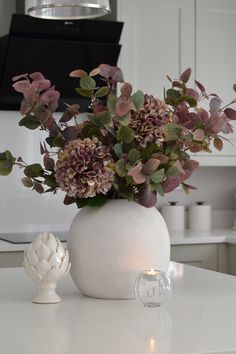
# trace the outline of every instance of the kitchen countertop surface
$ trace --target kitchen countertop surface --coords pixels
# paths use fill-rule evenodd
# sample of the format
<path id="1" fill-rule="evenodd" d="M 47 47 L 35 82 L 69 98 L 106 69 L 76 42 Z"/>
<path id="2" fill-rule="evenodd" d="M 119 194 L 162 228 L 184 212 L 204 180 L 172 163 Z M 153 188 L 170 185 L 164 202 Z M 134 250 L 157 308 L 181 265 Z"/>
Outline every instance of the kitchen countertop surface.
<path id="1" fill-rule="evenodd" d="M 207 231 L 201 231 L 187 230 L 179 232 L 171 232 L 170 235 L 171 241 L 171 245 L 199 244 L 220 243 L 225 243 L 236 244 L 236 230 L 230 229 L 214 229 Z M 22 251 L 26 248 L 27 244 L 14 244 L 0 240 L 0 252 L 13 252 Z M 59 232 L 56 232 L 55 235 L 59 234 Z M 35 232 L 35 237 L 37 234 Z M 0 237 L 1 238 L 1 233 Z"/>
<path id="2" fill-rule="evenodd" d="M 189 354 L 236 354 L 236 338 L 235 334 L 236 322 L 236 278 L 232 276 L 171 262 L 169 272 L 173 286 L 172 294 L 168 301 L 158 308 L 149 308 L 145 307 L 135 300 L 101 300 L 84 297 L 80 294 L 69 276 L 59 282 L 57 292 L 63 299 L 62 303 L 52 305 L 32 304 L 31 300 L 35 293 L 36 286 L 25 274 L 23 268 L 0 268 L 0 311 L 1 315 L 0 324 L 0 352 L 4 354 L 96 354 Z"/>

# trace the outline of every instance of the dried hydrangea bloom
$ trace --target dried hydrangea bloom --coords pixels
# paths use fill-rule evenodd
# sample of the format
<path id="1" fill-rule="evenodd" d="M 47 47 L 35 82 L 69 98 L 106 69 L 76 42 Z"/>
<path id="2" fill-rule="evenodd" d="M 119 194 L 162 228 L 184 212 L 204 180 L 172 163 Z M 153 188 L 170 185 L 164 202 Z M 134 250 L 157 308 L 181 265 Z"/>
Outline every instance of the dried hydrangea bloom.
<path id="1" fill-rule="evenodd" d="M 143 109 L 138 112 L 132 112 L 130 127 L 134 130 L 135 134 L 134 139 L 141 145 L 139 146 L 145 147 L 148 142 L 154 142 L 160 145 L 164 140 L 164 136 L 161 127 L 166 124 L 173 121 L 173 114 L 170 109 L 165 102 L 155 98 L 151 95 L 145 95 L 145 100 Z"/>
<path id="2" fill-rule="evenodd" d="M 65 146 L 65 148 L 58 153 L 58 158 L 55 169 L 55 175 L 57 182 L 62 190 L 66 192 L 69 197 L 80 198 L 86 198 L 93 197 L 98 194 L 106 194 L 111 189 L 114 176 L 114 172 L 112 168 L 114 163 L 110 153 L 109 147 L 102 145 L 102 142 L 95 137 L 92 138 L 88 138 L 71 141 Z"/>

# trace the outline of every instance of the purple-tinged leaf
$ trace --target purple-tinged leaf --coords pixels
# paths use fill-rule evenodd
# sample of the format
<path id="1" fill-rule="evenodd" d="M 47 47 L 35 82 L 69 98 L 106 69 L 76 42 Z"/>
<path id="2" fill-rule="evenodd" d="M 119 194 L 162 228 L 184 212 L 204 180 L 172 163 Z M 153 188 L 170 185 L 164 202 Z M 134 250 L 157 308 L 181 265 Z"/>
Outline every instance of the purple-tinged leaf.
<path id="1" fill-rule="evenodd" d="M 155 172 L 159 166 L 160 164 L 160 160 L 152 158 L 148 160 L 144 165 L 142 171 L 143 173 L 149 175 Z"/>
<path id="2" fill-rule="evenodd" d="M 113 66 L 111 72 L 111 76 L 112 80 L 116 83 L 123 83 L 124 81 L 123 73 L 121 69 L 119 67 Z"/>
<path id="3" fill-rule="evenodd" d="M 23 184 L 26 188 L 32 188 L 33 186 L 33 182 L 31 178 L 29 177 L 23 177 L 21 180 Z"/>
<path id="4" fill-rule="evenodd" d="M 151 158 L 155 159 L 160 161 L 160 165 L 165 164 L 167 163 L 169 159 L 168 156 L 162 154 L 156 153 L 155 153 L 151 155 Z"/>
<path id="5" fill-rule="evenodd" d="M 180 182 L 180 178 L 179 177 L 171 176 L 167 176 L 163 182 L 162 181 L 161 185 L 165 193 L 168 193 L 172 191 L 178 186 L 179 186 Z"/>
<path id="6" fill-rule="evenodd" d="M 201 84 L 203 83 L 198 82 L 200 81 L 195 80 L 195 83 L 198 88 L 199 88 L 202 93 L 205 92 L 206 92 L 205 87 Z"/>
<path id="7" fill-rule="evenodd" d="M 93 77 L 99 74 L 100 72 L 99 68 L 98 67 L 94 69 L 89 73 L 90 78 L 91 77 Z"/>
<path id="8" fill-rule="evenodd" d="M 45 153 L 43 160 L 44 165 L 47 170 L 49 170 L 53 171 L 54 169 L 55 163 L 53 159 L 51 158 L 46 154 Z"/>
<path id="9" fill-rule="evenodd" d="M 42 184 L 35 182 L 34 183 L 34 187 L 33 188 L 37 193 L 42 194 L 44 192 L 44 188 L 43 188 Z"/>
<path id="10" fill-rule="evenodd" d="M 219 97 L 213 97 L 210 101 L 209 105 L 210 109 L 210 111 L 211 115 L 215 115 L 220 109 L 222 101 Z"/>
<path id="11" fill-rule="evenodd" d="M 41 142 L 40 143 L 40 153 L 41 155 L 45 154 L 46 150 L 45 152 L 45 148 Z M 44 144 L 45 146 L 45 143 Z"/>
<path id="12" fill-rule="evenodd" d="M 99 73 L 101 76 L 106 78 L 107 80 L 110 76 L 111 78 L 112 67 L 111 65 L 105 64 L 100 64 L 98 68 L 99 69 Z"/>
<path id="13" fill-rule="evenodd" d="M 187 68 L 180 76 L 180 80 L 181 80 L 185 83 L 187 83 L 191 75 L 191 68 Z"/>
<path id="14" fill-rule="evenodd" d="M 65 138 L 66 141 L 72 141 L 77 139 L 78 137 L 78 132 L 75 126 L 69 126 L 64 129 L 62 133 L 64 138 Z"/>
<path id="15" fill-rule="evenodd" d="M 220 131 L 225 134 L 228 134 L 233 133 L 233 128 L 231 124 L 226 120 L 223 120 L 222 122 L 221 129 Z"/>
<path id="16" fill-rule="evenodd" d="M 47 106 L 50 111 L 53 112 L 57 109 L 59 104 L 58 102 L 60 97 L 60 93 L 58 91 L 54 90 L 48 90 L 42 94 L 40 100 L 43 104 Z"/>
<path id="17" fill-rule="evenodd" d="M 186 95 L 189 96 L 193 97 L 196 101 L 198 100 L 199 96 L 198 92 L 196 90 L 189 88 L 187 88 L 186 91 Z"/>
<path id="18" fill-rule="evenodd" d="M 69 205 L 75 203 L 76 201 L 76 199 L 72 197 L 70 197 L 67 195 L 66 195 L 63 202 L 65 205 Z"/>
<path id="19" fill-rule="evenodd" d="M 80 113 L 79 110 L 80 106 L 78 104 L 74 104 L 70 106 L 68 105 L 65 112 L 63 114 L 59 121 L 60 123 L 64 123 L 70 121 L 72 118 Z"/>
<path id="20" fill-rule="evenodd" d="M 35 91 L 41 91 L 39 92 L 47 90 L 50 88 L 51 84 L 50 80 L 44 79 L 41 80 L 33 81 L 31 85 L 34 89 L 35 87 Z"/>
<path id="21" fill-rule="evenodd" d="M 200 141 L 203 141 L 205 138 L 205 133 L 203 129 L 198 129 L 200 128 L 196 129 L 195 129 L 193 133 L 193 136 L 194 140 L 202 142 Z"/>
<path id="22" fill-rule="evenodd" d="M 22 78 L 26 79 L 28 77 L 28 73 L 19 75 L 13 77 L 12 80 L 14 82 Z"/>
<path id="23" fill-rule="evenodd" d="M 45 80 L 45 78 L 43 74 L 39 72 L 35 72 L 33 73 L 32 73 L 28 76 L 34 81 L 38 81 Z"/>
<path id="24" fill-rule="evenodd" d="M 156 194 L 151 191 L 149 187 L 145 186 L 140 189 L 138 193 L 138 200 L 139 204 L 143 206 L 148 208 L 155 207 L 155 206 L 157 202 L 157 198 Z"/>
<path id="25" fill-rule="evenodd" d="M 125 116 L 129 113 L 131 109 L 131 105 L 130 100 L 125 97 L 121 96 L 120 96 L 116 104 L 116 114 L 121 117 L 121 116 Z"/>
<path id="26" fill-rule="evenodd" d="M 166 77 L 172 84 L 172 80 L 169 75 L 166 75 Z"/>
<path id="27" fill-rule="evenodd" d="M 175 163 L 175 166 L 180 173 L 185 173 L 185 172 L 181 163 L 178 159 Z"/>
<path id="28" fill-rule="evenodd" d="M 128 83 L 124 83 L 121 88 L 121 95 L 126 97 L 129 98 L 131 97 L 132 91 L 132 85 Z"/>
<path id="29" fill-rule="evenodd" d="M 215 148 L 219 151 L 221 151 L 223 148 L 223 143 L 222 139 L 218 138 L 220 137 L 215 137 L 213 143 Z"/>
<path id="30" fill-rule="evenodd" d="M 226 108 L 224 111 L 225 115 L 230 119 L 232 120 L 236 120 L 236 110 L 235 110 L 231 108 Z"/>
<path id="31" fill-rule="evenodd" d="M 192 171 L 197 168 L 199 167 L 199 162 L 198 162 L 194 160 L 190 159 L 186 161 L 184 165 L 184 169 L 186 174 L 186 170 Z"/>
<path id="32" fill-rule="evenodd" d="M 20 80 L 22 81 L 18 81 L 16 82 L 12 85 L 15 90 L 16 91 L 22 93 L 23 93 L 30 88 L 31 85 L 29 81 L 27 80 Z"/>
<path id="33" fill-rule="evenodd" d="M 182 186 L 184 191 L 187 193 L 191 192 L 189 191 L 192 190 L 196 190 L 197 188 L 191 185 L 187 184 L 183 182 L 182 181 Z"/>
<path id="34" fill-rule="evenodd" d="M 80 78 L 86 76 L 88 76 L 87 72 L 83 70 L 79 69 L 77 70 L 72 71 L 69 75 L 71 77 Z"/>
<path id="35" fill-rule="evenodd" d="M 143 175 L 141 171 L 142 171 L 142 164 L 140 161 L 138 164 L 130 169 L 127 174 L 129 176 L 131 176 L 136 184 L 141 184 L 145 182 L 146 180 L 145 176 Z"/>

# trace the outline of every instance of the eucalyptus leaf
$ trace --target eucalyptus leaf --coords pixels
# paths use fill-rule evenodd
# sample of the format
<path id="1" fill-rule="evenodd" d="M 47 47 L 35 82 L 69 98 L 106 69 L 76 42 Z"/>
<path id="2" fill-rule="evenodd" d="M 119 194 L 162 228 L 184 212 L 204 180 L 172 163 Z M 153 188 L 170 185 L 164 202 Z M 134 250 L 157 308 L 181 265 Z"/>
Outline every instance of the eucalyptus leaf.
<path id="1" fill-rule="evenodd" d="M 130 112 L 124 116 L 116 116 L 116 121 L 118 121 L 121 125 L 128 126 L 130 122 L 131 118 L 131 114 Z"/>
<path id="2" fill-rule="evenodd" d="M 158 195 L 164 196 L 165 192 L 161 184 L 157 184 L 155 187 L 156 191 L 160 194 Z"/>
<path id="3" fill-rule="evenodd" d="M 21 180 L 24 186 L 28 188 L 32 188 L 34 184 L 33 183 L 32 179 L 29 177 L 23 177 Z"/>
<path id="4" fill-rule="evenodd" d="M 53 188 L 58 186 L 58 183 L 56 182 L 55 175 L 53 174 L 49 175 L 48 175 L 45 177 L 44 184 L 48 186 Z"/>
<path id="5" fill-rule="evenodd" d="M 137 149 L 133 148 L 129 151 L 128 156 L 128 157 L 131 162 L 135 162 L 140 159 L 140 153 Z"/>
<path id="6" fill-rule="evenodd" d="M 123 154 L 123 145 L 120 143 L 118 143 L 114 145 L 114 150 L 116 155 L 119 157 Z"/>
<path id="7" fill-rule="evenodd" d="M 134 130 L 127 126 L 121 126 L 118 131 L 117 134 L 117 139 L 125 143 L 131 143 L 133 141 L 134 137 Z"/>
<path id="8" fill-rule="evenodd" d="M 94 96 L 97 98 L 106 96 L 109 92 L 109 90 L 107 86 L 105 86 L 100 88 L 96 91 L 96 92 Z"/>
<path id="9" fill-rule="evenodd" d="M 102 195 L 97 195 L 94 197 L 78 199 L 76 201 L 77 207 L 80 208 L 85 207 L 83 206 L 97 207 L 101 206 L 105 204 L 107 200 L 107 198 L 106 196 L 101 194 Z"/>
<path id="10" fill-rule="evenodd" d="M 132 97 L 131 97 L 134 110 L 137 111 L 141 109 L 143 107 L 144 103 L 144 93 L 140 90 L 139 90 L 133 94 Z"/>
<path id="11" fill-rule="evenodd" d="M 113 95 L 109 95 L 107 101 L 107 109 L 108 109 L 110 113 L 115 113 L 116 109 L 116 104 L 118 99 L 117 97 Z"/>
<path id="12" fill-rule="evenodd" d="M 30 115 L 23 117 L 19 122 L 19 126 L 23 126 L 29 129 L 33 130 L 38 128 L 41 124 L 34 115 Z"/>
<path id="13" fill-rule="evenodd" d="M 182 128 L 179 124 L 170 122 L 172 123 L 167 123 L 167 124 L 163 126 L 163 132 L 168 141 L 174 140 L 177 140 L 179 137 L 182 130 Z"/>
<path id="14" fill-rule="evenodd" d="M 111 116 L 109 112 L 110 111 L 104 111 L 100 112 L 93 116 L 93 120 L 95 124 L 99 126 L 103 126 L 109 124 L 111 121 Z"/>
<path id="15" fill-rule="evenodd" d="M 84 97 L 91 98 L 92 98 L 92 94 L 91 90 L 89 90 L 81 88 L 75 88 L 75 91 L 79 94 Z"/>
<path id="16" fill-rule="evenodd" d="M 82 89 L 87 90 L 91 90 L 95 89 L 96 85 L 96 81 L 91 77 L 87 76 L 84 76 L 80 78 L 80 85 Z"/>
<path id="17" fill-rule="evenodd" d="M 180 99 L 181 95 L 180 92 L 174 89 L 169 89 L 166 91 L 167 99 L 171 101 L 176 101 L 179 97 Z"/>
<path id="18" fill-rule="evenodd" d="M 117 161 L 115 165 L 116 171 L 119 177 L 125 177 L 127 173 L 126 164 L 124 160 L 122 159 L 121 159 Z"/>
<path id="19" fill-rule="evenodd" d="M 31 178 L 38 177 L 43 177 L 44 173 L 44 171 L 40 164 L 30 164 L 32 165 L 28 165 L 24 170 L 24 174 L 28 177 L 33 177 Z"/>
<path id="20" fill-rule="evenodd" d="M 13 156 L 9 150 L 3 151 L 5 152 L 0 153 L 0 175 L 2 176 L 6 176 L 10 174 L 12 170 L 14 163 L 16 159 Z"/>
<path id="21" fill-rule="evenodd" d="M 150 175 L 150 177 L 151 181 L 157 184 L 161 182 L 162 181 L 164 177 L 165 171 L 164 169 L 161 169 L 157 171 Z"/>

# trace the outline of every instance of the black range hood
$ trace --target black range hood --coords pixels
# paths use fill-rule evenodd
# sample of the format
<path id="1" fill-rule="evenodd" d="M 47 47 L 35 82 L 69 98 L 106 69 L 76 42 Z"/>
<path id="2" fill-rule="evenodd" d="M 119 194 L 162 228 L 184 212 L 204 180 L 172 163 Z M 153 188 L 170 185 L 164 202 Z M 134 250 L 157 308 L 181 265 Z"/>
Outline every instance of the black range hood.
<path id="1" fill-rule="evenodd" d="M 123 22 L 92 20 L 58 21 L 39 19 L 24 15 L 19 15 L 13 14 L 9 34 L 0 38 L 0 110 L 18 110 L 22 99 L 22 96 L 15 92 L 12 86 L 12 77 L 16 75 L 38 71 L 42 72 L 46 78 L 50 79 L 51 81 L 61 93 L 61 103 L 60 107 L 63 111 L 64 102 L 68 103 L 72 103 L 76 102 L 81 104 L 83 110 L 87 107 L 87 101 L 78 96 L 74 88 L 78 86 L 78 80 L 74 78 L 69 78 L 69 73 L 73 70 L 80 68 L 89 72 L 100 64 L 105 63 L 112 65 L 117 65 L 119 55 L 121 47 L 119 43 Z"/>

